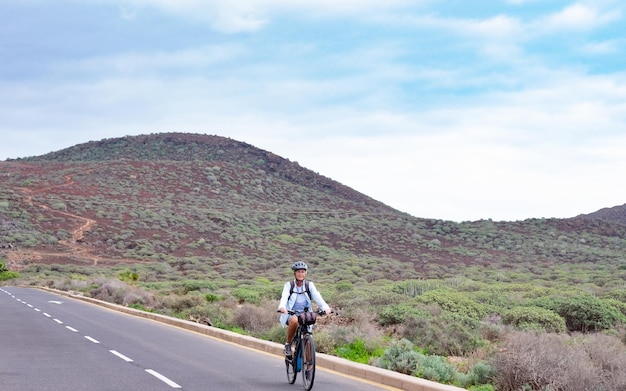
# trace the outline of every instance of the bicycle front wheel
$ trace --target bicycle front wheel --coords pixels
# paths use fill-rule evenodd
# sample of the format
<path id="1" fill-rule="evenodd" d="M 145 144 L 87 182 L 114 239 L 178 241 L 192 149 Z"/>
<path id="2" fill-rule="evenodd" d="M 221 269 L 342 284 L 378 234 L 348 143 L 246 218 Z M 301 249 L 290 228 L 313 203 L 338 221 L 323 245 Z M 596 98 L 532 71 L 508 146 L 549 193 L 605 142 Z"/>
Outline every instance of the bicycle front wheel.
<path id="1" fill-rule="evenodd" d="M 302 339 L 302 343 L 300 351 L 302 356 L 302 376 L 304 389 L 308 391 L 312 388 L 314 383 L 316 366 L 315 363 L 315 346 L 313 338 L 311 334 L 306 334 Z"/>

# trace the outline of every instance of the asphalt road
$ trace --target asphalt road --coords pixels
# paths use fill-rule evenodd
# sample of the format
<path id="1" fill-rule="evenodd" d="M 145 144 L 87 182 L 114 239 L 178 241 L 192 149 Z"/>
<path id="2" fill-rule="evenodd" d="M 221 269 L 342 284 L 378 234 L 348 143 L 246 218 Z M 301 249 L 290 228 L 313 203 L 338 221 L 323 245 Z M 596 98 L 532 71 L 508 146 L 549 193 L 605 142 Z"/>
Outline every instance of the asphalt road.
<path id="1" fill-rule="evenodd" d="M 11 287 L 0 287 L 0 391 L 27 391 L 86 390 L 93 391 L 148 390 L 152 391 L 169 390 L 302 390 L 301 377 L 291 386 L 286 379 L 284 361 L 279 357 L 150 320 L 114 311 L 81 301 L 35 289 Z M 313 390 L 371 391 L 389 389 L 318 368 Z"/>

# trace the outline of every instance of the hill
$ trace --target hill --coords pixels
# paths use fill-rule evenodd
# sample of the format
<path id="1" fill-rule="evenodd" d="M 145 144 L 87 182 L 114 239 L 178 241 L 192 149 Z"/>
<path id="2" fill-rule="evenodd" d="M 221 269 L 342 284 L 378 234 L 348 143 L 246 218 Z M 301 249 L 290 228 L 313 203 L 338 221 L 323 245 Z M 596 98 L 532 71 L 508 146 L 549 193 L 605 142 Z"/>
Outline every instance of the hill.
<path id="1" fill-rule="evenodd" d="M 237 278 L 254 272 L 269 276 L 284 273 L 285 263 L 302 258 L 313 264 L 318 274 L 330 276 L 337 281 L 443 277 L 455 275 L 460 268 L 473 266 L 492 270 L 566 263 L 597 262 L 619 263 L 624 261 L 624 245 L 620 240 L 626 235 L 626 226 L 613 219 L 590 215 L 567 219 L 532 219 L 515 222 L 495 222 L 488 220 L 459 223 L 414 217 L 400 212 L 350 188 L 278 156 L 245 143 L 222 137 L 196 134 L 169 133 L 108 139 L 90 142 L 41 156 L 0 162 L 3 184 L 0 195 L 0 241 L 15 246 L 6 254 L 13 268 L 20 269 L 32 263 L 91 265 L 108 265 L 159 262 L 174 264 L 184 273 L 186 263 L 203 263 L 206 269 L 225 278 Z"/>
<path id="2" fill-rule="evenodd" d="M 608 208 L 604 208 L 592 213 L 579 215 L 579 217 L 583 218 L 592 219 L 597 219 L 620 224 L 626 224 L 626 204 L 622 205 Z"/>
<path id="3" fill-rule="evenodd" d="M 316 345 L 320 352 L 333 353 L 439 381 L 465 386 L 495 385 L 501 390 L 554 387 L 568 390 L 623 389 L 626 384 L 626 332 L 626 253 L 624 205 L 568 219 L 530 219 L 512 222 L 479 221 L 458 223 L 410 216 L 288 160 L 241 142 L 216 136 L 169 133 L 94 141 L 41 156 L 0 162 L 0 279 L 14 279 L 19 272 L 19 283 L 48 286 L 232 330 L 283 343 L 286 334 L 276 321 L 275 308 L 284 281 L 292 276 L 288 266 L 295 260 L 305 260 L 311 267 L 310 276 L 333 307 L 340 309 L 341 316 L 321 319 L 316 328 Z M 412 344 L 433 356 L 420 358 Z"/>

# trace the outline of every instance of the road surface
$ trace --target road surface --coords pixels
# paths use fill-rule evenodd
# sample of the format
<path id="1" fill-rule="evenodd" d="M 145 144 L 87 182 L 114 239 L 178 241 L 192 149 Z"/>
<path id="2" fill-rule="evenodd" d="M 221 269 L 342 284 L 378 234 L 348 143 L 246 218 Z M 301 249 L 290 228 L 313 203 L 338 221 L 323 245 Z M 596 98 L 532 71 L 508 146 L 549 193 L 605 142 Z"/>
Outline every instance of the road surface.
<path id="1" fill-rule="evenodd" d="M 148 390 L 153 391 L 170 390 L 302 390 L 301 377 L 292 385 L 287 383 L 284 364 L 282 358 L 172 326 L 115 311 L 41 290 L 0 286 L 0 390 L 5 391 L 49 391 L 86 390 L 93 391 Z M 369 383 L 318 368 L 313 390 L 370 391 L 391 389 L 387 387 Z"/>

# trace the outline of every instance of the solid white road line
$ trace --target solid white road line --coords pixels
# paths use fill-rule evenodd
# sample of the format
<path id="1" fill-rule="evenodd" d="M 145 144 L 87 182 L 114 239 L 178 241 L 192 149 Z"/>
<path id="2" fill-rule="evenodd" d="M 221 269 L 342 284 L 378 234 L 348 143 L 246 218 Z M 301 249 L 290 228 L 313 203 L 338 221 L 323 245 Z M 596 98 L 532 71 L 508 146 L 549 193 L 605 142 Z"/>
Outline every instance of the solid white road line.
<path id="1" fill-rule="evenodd" d="M 145 369 L 145 371 L 149 373 L 170 386 L 170 387 L 175 388 L 182 388 L 182 387 L 168 378 L 155 371 L 151 369 Z"/>
<path id="2" fill-rule="evenodd" d="M 133 362 L 133 360 L 126 356 L 114 350 L 109 350 L 111 353 L 128 362 Z"/>

